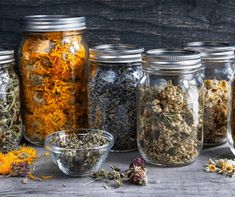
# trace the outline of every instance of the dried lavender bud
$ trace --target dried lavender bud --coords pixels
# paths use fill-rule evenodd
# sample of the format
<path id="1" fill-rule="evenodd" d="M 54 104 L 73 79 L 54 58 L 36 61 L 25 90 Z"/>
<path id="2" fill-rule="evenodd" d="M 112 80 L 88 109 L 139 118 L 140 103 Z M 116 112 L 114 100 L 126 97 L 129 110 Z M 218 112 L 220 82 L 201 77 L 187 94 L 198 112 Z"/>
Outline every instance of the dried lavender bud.
<path id="1" fill-rule="evenodd" d="M 89 121 L 90 127 L 102 129 L 109 131 L 114 137 L 115 143 L 112 149 L 119 151 L 126 151 L 133 150 L 137 148 L 136 139 L 136 135 L 137 127 L 136 123 L 137 117 L 136 118 L 137 109 L 136 111 L 137 101 L 137 85 L 142 76 L 141 64 L 139 63 L 123 64 L 119 63 L 115 64 L 107 64 L 103 63 L 96 65 L 91 65 L 97 71 L 92 73 L 91 79 L 88 84 L 88 99 Z"/>
<path id="2" fill-rule="evenodd" d="M 26 177 L 29 173 L 31 170 L 30 165 L 26 162 L 20 162 L 16 163 L 17 162 L 11 164 L 10 175 L 16 177 Z"/>

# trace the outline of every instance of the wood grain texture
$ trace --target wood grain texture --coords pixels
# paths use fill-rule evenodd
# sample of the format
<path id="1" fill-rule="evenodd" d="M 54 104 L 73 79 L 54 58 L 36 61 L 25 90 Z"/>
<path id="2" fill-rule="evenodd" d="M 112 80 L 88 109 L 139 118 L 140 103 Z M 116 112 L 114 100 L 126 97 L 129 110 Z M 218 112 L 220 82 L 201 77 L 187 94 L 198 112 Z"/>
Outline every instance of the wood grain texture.
<path id="1" fill-rule="evenodd" d="M 235 185 L 234 178 L 230 178 L 215 174 L 206 173 L 204 170 L 204 166 L 207 162 L 209 158 L 218 159 L 218 158 L 231 157 L 232 155 L 227 145 L 215 148 L 204 149 L 198 160 L 194 163 L 188 166 L 173 168 L 162 168 L 151 165 L 147 165 L 148 170 L 149 184 L 146 186 L 124 185 L 123 187 L 117 188 L 109 187 L 108 190 L 103 188 L 104 183 L 98 181 L 88 184 L 92 179 L 88 177 L 84 178 L 74 178 L 66 176 L 57 168 L 50 158 L 48 158 L 37 163 L 36 171 L 35 173 L 39 175 L 53 175 L 55 178 L 41 182 L 29 181 L 28 184 L 21 184 L 22 178 L 15 178 L 11 177 L 7 178 L 0 178 L 0 196 L 13 197 L 42 197 L 47 196 L 54 197 L 58 196 L 62 197 L 79 196 L 90 196 L 101 197 L 110 196 L 115 197 L 122 196 L 139 197 L 137 196 L 146 197 L 151 196 L 184 197 L 201 196 L 214 197 L 218 196 L 229 197 L 235 195 Z M 131 160 L 140 155 L 136 152 L 130 153 L 111 153 L 106 162 L 104 167 L 109 168 L 112 164 L 116 164 L 123 169 L 127 169 Z M 37 148 L 42 155 L 43 150 L 42 148 Z"/>
<path id="2" fill-rule="evenodd" d="M 88 29 L 87 34 L 88 41 L 90 46 L 103 43 L 131 43 L 143 46 L 147 49 L 158 47 L 178 47 L 187 42 L 199 40 L 220 40 L 235 41 L 235 0 L 144 0 L 128 0 L 74 0 L 12 0 L 8 1 L 0 0 L 0 45 L 14 47 L 16 50 L 20 41 L 20 35 L 19 18 L 24 15 L 39 14 L 72 14 L 86 16 Z"/>

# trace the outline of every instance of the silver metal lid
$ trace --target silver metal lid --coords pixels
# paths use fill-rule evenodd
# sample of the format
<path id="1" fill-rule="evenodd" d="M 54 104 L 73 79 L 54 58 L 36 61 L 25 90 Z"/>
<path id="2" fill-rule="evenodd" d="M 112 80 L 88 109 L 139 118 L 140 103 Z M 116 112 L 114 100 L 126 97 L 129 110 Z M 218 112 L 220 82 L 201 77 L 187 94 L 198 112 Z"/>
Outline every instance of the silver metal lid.
<path id="1" fill-rule="evenodd" d="M 29 16 L 26 16 L 21 19 L 21 27 L 22 31 L 27 32 L 49 32 L 62 31 L 66 31 L 81 30 L 86 29 L 85 17 L 72 16 L 68 15 L 33 15 Z"/>
<path id="2" fill-rule="evenodd" d="M 201 56 L 203 60 L 220 61 L 233 59 L 234 57 L 234 50 L 235 48 L 231 44 L 223 42 L 214 42 L 206 41 L 204 42 L 193 42 L 187 43 L 185 47 L 186 49 L 195 50 L 201 53 Z"/>
<path id="3" fill-rule="evenodd" d="M 0 64 L 8 63 L 13 62 L 14 62 L 15 58 L 14 60 L 14 50 L 12 50 L 0 48 Z"/>
<path id="4" fill-rule="evenodd" d="M 141 53 L 145 50 L 143 49 L 133 45 L 121 44 L 103 44 L 105 45 L 101 45 L 95 46 L 96 47 L 90 49 L 90 60 L 94 62 L 113 63 L 122 63 L 141 62 L 142 60 L 142 58 Z"/>
<path id="5" fill-rule="evenodd" d="M 201 57 L 199 52 L 189 50 L 179 49 L 166 49 L 162 48 L 164 49 L 153 49 L 149 50 L 144 54 L 143 59 L 143 69 L 147 71 L 159 71 L 157 70 L 166 71 L 172 71 L 179 72 L 187 70 L 198 70 L 201 66 Z"/>

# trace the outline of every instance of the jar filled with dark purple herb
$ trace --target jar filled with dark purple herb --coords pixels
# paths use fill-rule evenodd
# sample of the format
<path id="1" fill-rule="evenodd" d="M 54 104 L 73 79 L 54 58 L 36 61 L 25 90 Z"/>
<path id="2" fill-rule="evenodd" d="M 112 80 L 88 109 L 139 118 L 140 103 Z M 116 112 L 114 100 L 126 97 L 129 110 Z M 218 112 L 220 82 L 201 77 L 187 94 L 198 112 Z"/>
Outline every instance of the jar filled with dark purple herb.
<path id="1" fill-rule="evenodd" d="M 88 96 L 89 126 L 95 128 L 103 129 L 111 133 L 114 137 L 115 143 L 113 147 L 113 151 L 118 151 L 122 152 L 135 150 L 137 147 L 136 139 L 137 131 L 136 105 L 137 107 L 137 84 L 142 77 L 141 60 L 141 53 L 145 50 L 136 46 L 120 44 L 112 45 L 106 44 L 108 45 L 99 45 L 91 49 L 90 50 L 90 59 L 91 65 L 88 86 Z"/>

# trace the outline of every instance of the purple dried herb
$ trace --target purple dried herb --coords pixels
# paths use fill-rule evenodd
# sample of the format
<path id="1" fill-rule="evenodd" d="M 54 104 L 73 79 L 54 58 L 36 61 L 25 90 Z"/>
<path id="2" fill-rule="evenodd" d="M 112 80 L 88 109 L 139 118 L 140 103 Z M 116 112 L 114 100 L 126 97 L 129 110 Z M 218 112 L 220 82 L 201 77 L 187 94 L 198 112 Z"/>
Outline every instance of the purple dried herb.
<path id="1" fill-rule="evenodd" d="M 29 174 L 30 170 L 30 165 L 26 162 L 19 162 L 17 163 L 15 162 L 11 164 L 10 175 L 16 177 L 25 177 Z"/>

